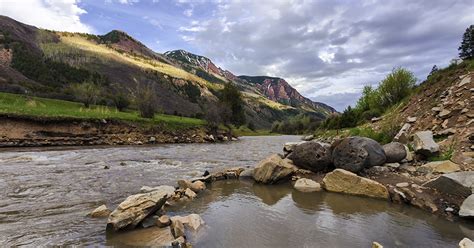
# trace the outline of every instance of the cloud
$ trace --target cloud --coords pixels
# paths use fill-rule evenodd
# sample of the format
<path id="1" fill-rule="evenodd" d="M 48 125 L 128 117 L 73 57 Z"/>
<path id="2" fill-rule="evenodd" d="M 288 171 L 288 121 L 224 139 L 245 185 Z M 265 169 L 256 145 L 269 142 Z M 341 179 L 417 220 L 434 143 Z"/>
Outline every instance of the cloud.
<path id="1" fill-rule="evenodd" d="M 73 0 L 24 0 L 20 1 L 10 0 L 6 0 L 0 1 L 0 14 L 4 15 L 25 23 L 43 28 L 62 31 L 84 32 L 91 33 L 95 32 L 93 28 L 81 22 L 80 17 L 87 12 L 78 5 L 79 1 Z"/>
<path id="2" fill-rule="evenodd" d="M 183 14 L 188 17 L 191 17 L 193 14 L 193 9 L 191 8 L 189 9 L 184 10 Z"/>
<path id="3" fill-rule="evenodd" d="M 340 106 L 339 110 L 357 100 L 353 97 L 335 99 L 335 96 L 357 96 L 365 84 L 375 84 L 396 66 L 403 66 L 413 71 L 422 80 L 434 64 L 446 65 L 450 59 L 457 56 L 457 50 L 462 34 L 468 25 L 474 23 L 474 7 L 471 0 L 447 1 L 436 0 L 430 1 L 389 0 L 343 1 L 324 0 L 316 1 L 283 1 L 274 0 L 250 1 L 240 0 L 238 1 L 220 1 L 215 4 L 213 14 L 197 19 L 193 17 L 193 22 L 179 29 L 187 41 L 222 66 L 238 74 L 268 75 L 284 77 L 303 94 L 316 100 L 325 99 L 328 104 Z"/>
<path id="4" fill-rule="evenodd" d="M 152 25 L 161 29 L 163 29 L 162 25 L 161 25 L 160 21 L 156 20 L 158 19 L 147 17 L 149 16 L 145 16 L 142 18 Z"/>
<path id="5" fill-rule="evenodd" d="M 119 3 L 124 4 L 133 5 L 131 4 L 137 3 L 140 1 L 138 0 L 118 0 Z"/>

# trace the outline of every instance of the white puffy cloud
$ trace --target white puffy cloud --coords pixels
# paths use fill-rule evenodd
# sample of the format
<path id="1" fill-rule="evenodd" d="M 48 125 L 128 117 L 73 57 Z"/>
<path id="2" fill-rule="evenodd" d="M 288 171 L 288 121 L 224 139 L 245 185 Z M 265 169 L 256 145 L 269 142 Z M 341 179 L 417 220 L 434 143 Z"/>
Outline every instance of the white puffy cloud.
<path id="1" fill-rule="evenodd" d="M 94 32 L 93 28 L 81 22 L 80 17 L 83 14 L 88 13 L 78 5 L 79 1 L 75 0 L 20 0 L 22 1 L 14 0 L 0 0 L 0 14 L 4 15 L 25 23 L 39 27 L 48 29 L 64 31 L 85 32 L 91 33 Z"/>
<path id="2" fill-rule="evenodd" d="M 434 64 L 445 65 L 456 55 L 462 34 L 467 27 L 474 22 L 474 6 L 471 0 L 446 1 L 438 0 L 423 0 L 419 1 L 397 0 L 338 1 L 328 0 L 310 1 L 288 0 L 257 0 L 217 1 L 213 14 L 206 16 L 179 29 L 188 42 L 224 67 L 238 74 L 269 75 L 285 78 L 303 94 L 317 101 L 323 99 L 340 109 L 355 102 L 356 98 L 350 97 L 343 103 L 341 96 L 356 96 L 365 84 L 375 84 L 396 66 L 403 66 L 413 71 L 422 80 Z M 330 101 L 333 96 L 338 101 Z"/>

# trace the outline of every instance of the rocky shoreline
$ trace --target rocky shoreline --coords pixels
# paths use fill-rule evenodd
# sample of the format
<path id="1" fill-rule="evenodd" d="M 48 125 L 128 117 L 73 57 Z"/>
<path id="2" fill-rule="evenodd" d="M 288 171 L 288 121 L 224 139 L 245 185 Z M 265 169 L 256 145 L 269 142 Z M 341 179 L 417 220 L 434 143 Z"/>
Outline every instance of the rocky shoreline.
<path id="1" fill-rule="evenodd" d="M 350 137 L 328 144 L 316 140 L 294 143 L 288 143 L 283 147 L 284 155 L 274 154 L 262 160 L 254 167 L 229 169 L 212 173 L 206 171 L 202 177 L 186 180 L 179 180 L 175 186 L 142 187 L 141 193 L 127 197 L 112 213 L 104 205 L 92 212 L 90 216 L 99 216 L 108 217 L 107 228 L 110 232 L 122 235 L 122 230 L 129 230 L 137 228 L 155 228 L 162 238 L 152 240 L 150 244 L 177 247 L 192 247 L 186 238 L 186 230 L 193 233 L 206 224 L 196 213 L 186 216 L 168 216 L 166 212 L 168 207 L 188 202 L 198 197 L 200 192 L 206 190 L 206 184 L 221 180 L 253 180 L 257 183 L 266 184 L 275 184 L 290 181 L 295 189 L 303 192 L 326 191 L 379 199 L 401 204 L 407 204 L 447 218 L 454 221 L 460 218 L 472 219 L 474 215 L 474 171 L 465 170 L 467 167 L 449 161 L 429 162 L 425 158 L 437 152 L 436 143 L 428 133 L 414 133 L 413 152 L 404 144 L 393 142 L 383 146 L 375 141 L 364 137 Z M 459 245 L 469 245 L 470 239 L 463 239 Z M 377 248 L 382 246 L 374 242 Z"/>
<path id="2" fill-rule="evenodd" d="M 82 119 L 63 117 L 39 117 L 8 114 L 0 114 L 0 147 L 28 147 L 51 146 L 83 146 L 106 145 L 137 145 L 167 143 L 203 143 L 236 140 L 236 138 L 222 131 L 214 133 L 210 133 L 205 127 L 184 128 L 172 131 L 157 126 L 151 127 L 143 126 L 124 121 L 100 119 Z"/>

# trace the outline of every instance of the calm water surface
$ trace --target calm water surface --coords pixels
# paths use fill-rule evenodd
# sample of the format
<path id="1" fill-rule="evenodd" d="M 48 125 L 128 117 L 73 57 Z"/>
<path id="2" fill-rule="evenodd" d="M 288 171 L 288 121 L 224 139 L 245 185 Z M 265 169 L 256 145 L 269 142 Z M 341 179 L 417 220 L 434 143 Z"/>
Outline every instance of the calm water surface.
<path id="1" fill-rule="evenodd" d="M 274 136 L 270 137 L 244 137 L 241 141 L 225 144 L 194 144 L 82 149 L 52 150 L 39 149 L 18 151 L 14 150 L 4 150 L 0 152 L 0 241 L 0 247 L 10 246 L 91 245 L 118 245 L 109 241 L 105 233 L 105 219 L 93 219 L 86 217 L 87 213 L 103 203 L 113 208 L 127 196 L 138 192 L 141 186 L 174 185 L 177 179 L 199 176 L 203 171 L 238 166 L 251 166 L 271 153 L 280 152 L 284 143 L 299 140 L 297 136 Z M 197 199 L 185 207 L 174 209 L 176 214 L 199 213 L 206 222 L 206 226 L 197 232 L 189 235 L 195 247 L 370 247 L 371 241 L 377 241 L 387 247 L 457 247 L 457 243 L 464 237 L 474 238 L 474 224 L 466 222 L 451 222 L 411 207 L 392 204 L 382 201 L 321 192 L 313 193 L 301 193 L 293 190 L 289 185 L 267 186 L 258 185 L 248 181 L 231 180 L 215 183 Z M 110 169 L 103 169 L 106 164 Z"/>

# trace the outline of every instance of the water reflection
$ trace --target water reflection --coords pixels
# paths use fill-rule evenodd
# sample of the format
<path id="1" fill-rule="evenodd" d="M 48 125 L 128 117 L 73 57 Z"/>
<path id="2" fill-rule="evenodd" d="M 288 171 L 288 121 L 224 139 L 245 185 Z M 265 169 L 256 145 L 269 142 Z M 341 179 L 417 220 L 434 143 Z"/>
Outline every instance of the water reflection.
<path id="1" fill-rule="evenodd" d="M 289 184 L 267 186 L 238 180 L 215 182 L 209 189 L 208 196 L 190 203 L 186 208 L 189 213 L 197 209 L 206 221 L 208 226 L 205 233 L 194 239 L 195 247 L 370 247 L 372 241 L 377 241 L 388 247 L 446 247 L 453 246 L 465 236 L 470 237 L 468 233 L 473 227 L 472 223 L 462 222 L 451 222 L 412 207 L 393 204 L 381 200 L 323 192 L 317 192 L 305 193 L 294 190 Z"/>
<path id="2" fill-rule="evenodd" d="M 272 185 L 270 188 L 269 186 L 255 183 L 252 186 L 252 190 L 253 194 L 262 200 L 262 202 L 270 206 L 274 205 L 280 201 L 283 198 L 292 192 L 291 187 L 288 187 L 290 186 L 286 184 L 276 185 Z"/>

